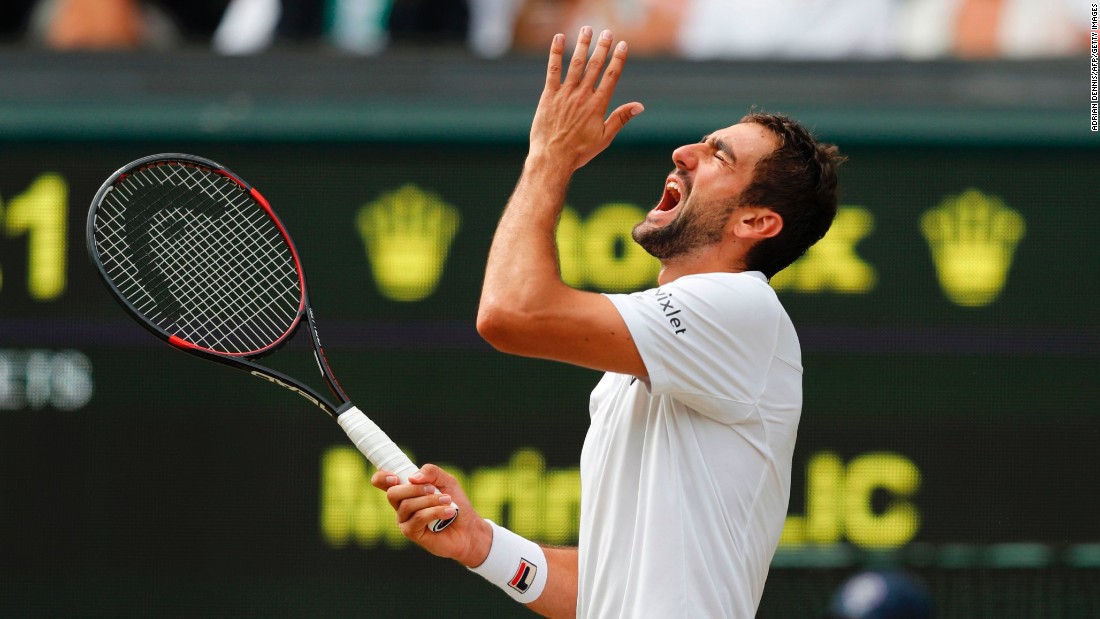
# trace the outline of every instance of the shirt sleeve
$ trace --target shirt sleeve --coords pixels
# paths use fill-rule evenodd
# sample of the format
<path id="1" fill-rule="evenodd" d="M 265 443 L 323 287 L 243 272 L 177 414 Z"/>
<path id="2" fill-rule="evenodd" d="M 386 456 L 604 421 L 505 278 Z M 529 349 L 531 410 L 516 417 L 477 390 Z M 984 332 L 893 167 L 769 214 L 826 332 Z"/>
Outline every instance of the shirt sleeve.
<path id="1" fill-rule="evenodd" d="M 754 410 L 765 385 L 775 350 L 783 310 L 770 286 L 764 280 L 745 274 L 715 274 L 682 277 L 665 286 L 627 295 L 607 295 L 623 317 L 647 368 L 650 392 L 654 395 L 669 395 L 682 401 L 692 408 L 718 421 L 730 424 L 742 421 Z"/>

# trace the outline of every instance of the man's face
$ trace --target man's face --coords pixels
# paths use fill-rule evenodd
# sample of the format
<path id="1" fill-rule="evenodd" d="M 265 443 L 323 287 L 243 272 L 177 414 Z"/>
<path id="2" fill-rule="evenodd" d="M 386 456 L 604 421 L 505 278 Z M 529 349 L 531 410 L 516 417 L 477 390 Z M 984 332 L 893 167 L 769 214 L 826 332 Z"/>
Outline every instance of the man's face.
<path id="1" fill-rule="evenodd" d="M 738 205 L 740 193 L 750 184 L 755 164 L 776 147 L 776 138 L 763 126 L 745 122 L 709 134 L 698 143 L 679 147 L 672 153 L 675 168 L 666 179 L 663 193 L 659 202 L 633 230 L 633 239 L 651 254 L 660 259 L 672 258 L 721 242 L 731 213 Z"/>

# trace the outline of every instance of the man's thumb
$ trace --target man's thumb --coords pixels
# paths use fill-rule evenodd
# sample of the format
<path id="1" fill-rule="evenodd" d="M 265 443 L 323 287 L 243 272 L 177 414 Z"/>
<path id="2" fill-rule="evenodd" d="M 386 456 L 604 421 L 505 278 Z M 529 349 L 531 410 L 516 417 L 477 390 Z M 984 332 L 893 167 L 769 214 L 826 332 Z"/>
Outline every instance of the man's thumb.
<path id="1" fill-rule="evenodd" d="M 618 107 L 609 117 L 605 124 L 606 133 L 613 138 L 631 119 L 644 111 L 644 107 L 641 103 L 633 102 Z"/>

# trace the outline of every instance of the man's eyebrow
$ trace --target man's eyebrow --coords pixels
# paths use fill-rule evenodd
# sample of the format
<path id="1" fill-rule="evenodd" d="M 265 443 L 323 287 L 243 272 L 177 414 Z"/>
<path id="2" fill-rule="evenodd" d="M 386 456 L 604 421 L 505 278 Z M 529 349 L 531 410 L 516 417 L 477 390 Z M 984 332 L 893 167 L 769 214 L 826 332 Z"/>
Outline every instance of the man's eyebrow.
<path id="1" fill-rule="evenodd" d="M 704 143 L 721 152 L 729 157 L 731 163 L 736 163 L 737 158 L 733 151 L 730 147 L 728 143 L 719 138 L 715 137 L 711 134 L 707 134 L 701 139 L 700 143 Z"/>

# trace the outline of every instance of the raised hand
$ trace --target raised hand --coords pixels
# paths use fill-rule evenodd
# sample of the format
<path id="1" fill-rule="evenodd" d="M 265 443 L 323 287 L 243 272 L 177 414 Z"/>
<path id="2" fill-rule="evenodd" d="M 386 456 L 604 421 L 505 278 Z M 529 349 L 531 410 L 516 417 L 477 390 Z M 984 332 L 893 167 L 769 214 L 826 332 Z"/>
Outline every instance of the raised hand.
<path id="1" fill-rule="evenodd" d="M 562 80 L 564 35 L 555 35 L 551 46 L 545 85 L 531 128 L 529 157 L 545 158 L 572 171 L 581 167 L 605 149 L 628 121 L 644 109 L 640 103 L 634 102 L 621 105 L 605 118 L 615 88 L 621 75 L 627 56 L 627 44 L 623 40 L 616 45 L 605 70 L 604 65 L 612 46 L 613 36 L 609 29 L 601 32 L 591 58 L 587 59 L 592 40 L 592 28 L 585 26 L 581 31 L 566 73 Z"/>

